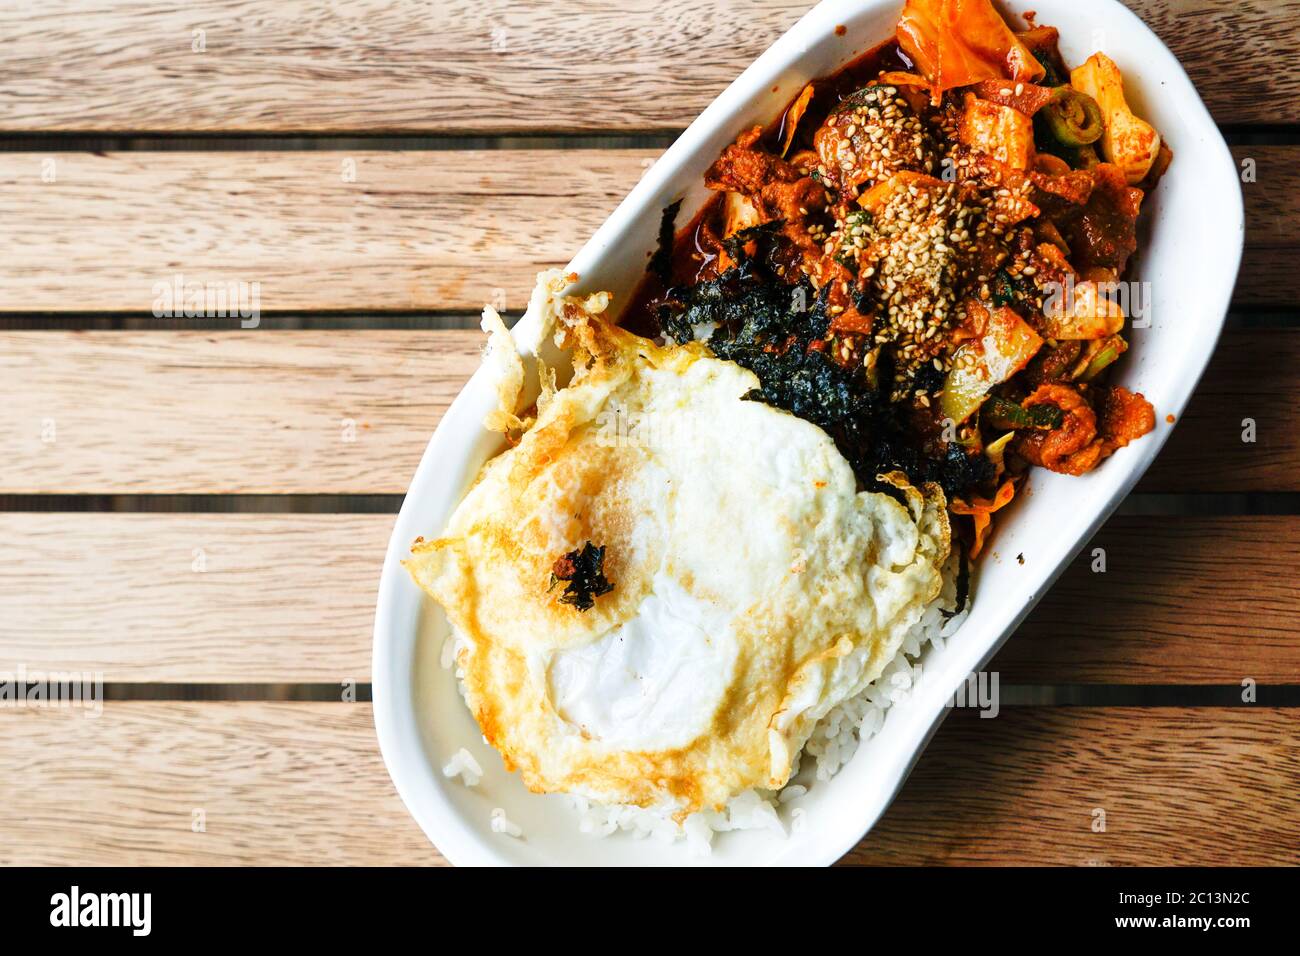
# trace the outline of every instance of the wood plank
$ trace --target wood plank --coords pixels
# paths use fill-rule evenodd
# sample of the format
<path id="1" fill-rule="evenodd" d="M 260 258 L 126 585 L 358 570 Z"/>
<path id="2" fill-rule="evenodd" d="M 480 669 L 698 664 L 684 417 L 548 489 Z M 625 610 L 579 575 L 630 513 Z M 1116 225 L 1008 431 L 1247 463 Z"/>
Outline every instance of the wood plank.
<path id="1" fill-rule="evenodd" d="M 1300 861 L 1300 836 L 1294 784 L 1300 771 L 1300 754 L 1294 746 L 1294 711 L 1272 709 L 1011 708 L 990 721 L 961 710 L 945 723 L 895 802 L 872 834 L 844 859 L 854 864 L 1219 865 L 1293 865 Z M 1097 809 L 1104 810 L 1105 832 L 1093 832 Z"/>
<path id="2" fill-rule="evenodd" d="M 218 333 L 182 332 L 0 333 L 0 418 L 6 467 L 0 480 L 6 492 L 76 492 L 94 489 L 146 493 L 256 493 L 403 492 L 438 419 L 479 361 L 480 332 L 290 332 L 249 330 Z"/>
<path id="3" fill-rule="evenodd" d="M 1006 683 L 1190 684 L 1239 685 L 1247 677 L 1263 684 L 1300 684 L 1300 648 L 1295 639 L 1295 622 L 1300 616 L 1300 593 L 1294 586 L 1294 568 L 1300 560 L 1300 518 L 1293 516 L 1169 517 L 1123 517 L 1112 519 L 1079 555 L 989 667 Z M 994 560 L 1014 560 L 1013 556 L 998 553 L 993 539 Z"/>
<path id="4" fill-rule="evenodd" d="M 10 71 L 0 96 L 4 127 L 12 130 L 309 131 L 419 131 L 423 132 L 676 129 L 686 126 L 708 102 L 810 7 L 808 0 L 759 0 L 740 9 L 729 0 L 630 0 L 607 10 L 576 0 L 522 6 L 503 0 L 448 0 L 417 8 L 375 0 L 197 0 L 176 9 L 130 0 L 89 12 L 76 0 L 49 0 L 39 5 L 7 5 L 0 13 Z M 1128 0 L 1185 64 L 1218 119 L 1234 123 L 1292 123 L 1300 121 L 1300 80 L 1294 24 L 1300 10 L 1296 1 Z"/>
<path id="5" fill-rule="evenodd" d="M 0 564 L 10 570 L 0 579 L 0 661 L 25 662 L 26 667 L 100 672 L 108 682 L 369 682 L 371 638 L 380 567 L 394 520 L 392 515 L 295 514 L 218 514 L 0 513 Z"/>
<path id="6" fill-rule="evenodd" d="M 97 720 L 76 711 L 3 710 L 0 719 L 6 745 L 0 752 L 0 864 L 155 865 L 435 864 L 442 861 L 404 811 L 379 758 L 368 704 L 228 703 L 111 703 Z M 846 863 L 1101 864 L 1293 864 L 1300 860 L 1293 780 L 1300 771 L 1290 711 L 1267 709 L 1152 709 L 1012 708 L 990 721 L 959 710 L 945 723 L 896 802 L 873 833 L 846 858 Z M 1095 808 L 1106 810 L 1106 833 L 1092 832 Z M 196 809 L 202 811 L 206 832 L 192 832 Z"/>
<path id="7" fill-rule="evenodd" d="M 216 153 L 0 154 L 0 219 L 24 242 L 10 244 L 0 280 L 0 312 L 130 312 L 146 316 L 168 307 L 163 293 L 178 281 L 240 284 L 243 306 L 257 306 L 262 313 L 291 310 L 373 310 L 478 311 L 486 301 L 516 311 L 525 305 L 538 270 L 566 264 L 659 155 L 657 150 L 570 150 Z M 1287 265 L 1300 247 L 1300 147 L 1238 147 L 1238 161 L 1253 160 L 1255 181 L 1244 185 L 1250 247 L 1237 296 L 1238 304 L 1300 308 L 1300 272 Z M 345 163 L 355 163 L 355 182 L 344 181 Z M 43 182 L 46 161 L 53 161 L 54 182 Z"/>
<path id="8" fill-rule="evenodd" d="M 1295 268 L 1297 250 L 1290 248 L 1248 246 L 1245 250 L 1233 296 L 1233 307 L 1294 312 L 1300 302 L 1300 271 Z"/>
<path id="9" fill-rule="evenodd" d="M 1231 147 L 1241 175 L 1246 225 L 1246 246 L 1233 298 L 1233 306 L 1294 310 L 1300 307 L 1300 271 L 1293 267 L 1300 242 L 1300 163 L 1296 162 L 1296 147 L 1241 145 Z"/>
<path id="10" fill-rule="evenodd" d="M 244 305 L 251 305 L 255 283 L 259 310 L 480 310 L 485 302 L 521 309 L 540 269 L 564 265 L 636 182 L 657 150 L 556 150 L 56 154 L 53 158 L 55 182 L 42 182 L 44 155 L 0 154 L 0 221 L 24 242 L 9 244 L 0 283 L 0 311 L 127 311 L 150 315 L 174 282 L 241 283 Z"/>
<path id="11" fill-rule="evenodd" d="M 209 703 L 109 703 L 96 719 L 79 710 L 0 710 L 7 743 L 0 755 L 1 830 L 6 834 L 0 864 L 38 865 L 411 865 L 443 862 L 405 810 L 390 781 L 379 753 L 369 704 Z M 193 832 L 196 811 L 202 814 L 203 832 Z"/>
<path id="12" fill-rule="evenodd" d="M 0 490 L 0 494 L 106 493 L 402 493 L 442 412 L 477 365 L 482 334 L 468 331 L 247 331 L 214 332 L 0 332 Z M 1292 370 L 1300 357 L 1300 329 L 1240 329 L 1227 332 L 1191 406 L 1155 470 L 1139 487 L 1148 491 L 1293 491 L 1300 479 L 1300 397 Z M 1256 443 L 1242 443 L 1242 418 L 1256 419 Z"/>
<path id="13" fill-rule="evenodd" d="M 1177 492 L 1290 491 L 1300 489 L 1300 389 L 1294 374 L 1300 366 L 1300 329 L 1233 329 L 1225 331 L 1183 417 L 1147 475 L 1138 484 L 1139 491 Z M 1249 422 L 1253 422 L 1253 442 L 1244 441 L 1250 430 Z"/>
<path id="14" fill-rule="evenodd" d="M 1235 145 L 1230 148 L 1238 167 L 1246 216 L 1247 244 L 1267 248 L 1300 246 L 1300 200 L 1295 197 L 1300 188 L 1300 171 L 1297 167 L 1300 149 L 1292 146 Z"/>
<path id="15" fill-rule="evenodd" d="M 263 683 L 369 681 L 371 636 L 379 568 L 393 521 L 390 515 L 0 513 L 0 565 L 10 570 L 0 579 L 0 661 L 23 662 L 29 668 L 100 672 L 108 682 Z M 1264 684 L 1300 683 L 1300 645 L 1293 639 L 1300 603 L 1290 572 L 1300 558 L 1300 516 L 1113 518 L 1068 570 L 990 666 L 1007 684 L 1237 684 L 1246 676 Z M 1106 551 L 1106 573 L 1091 572 L 1095 546 Z M 1000 551 L 994 537 L 990 561 L 1014 560 Z"/>

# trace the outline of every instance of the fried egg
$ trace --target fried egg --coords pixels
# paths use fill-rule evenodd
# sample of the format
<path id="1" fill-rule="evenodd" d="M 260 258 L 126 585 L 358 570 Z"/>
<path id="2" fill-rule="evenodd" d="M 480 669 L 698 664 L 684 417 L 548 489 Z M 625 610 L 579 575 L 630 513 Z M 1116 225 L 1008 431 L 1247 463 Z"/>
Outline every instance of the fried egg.
<path id="1" fill-rule="evenodd" d="M 744 397 L 759 384 L 753 372 L 716 358 L 700 343 L 664 348 L 603 320 L 607 297 L 563 298 L 556 278 L 535 300 L 558 342 L 573 352 L 573 380 L 557 391 L 545 366 L 537 404 L 521 409 L 520 361 L 502 324 L 488 316 L 503 405 L 492 423 L 511 432 L 512 446 L 488 462 L 438 538 L 417 542 L 404 566 L 443 609 L 459 637 L 457 663 L 466 699 L 486 739 L 534 792 L 569 792 L 599 802 L 656 809 L 680 819 L 753 788 L 774 790 L 785 786 L 818 719 L 878 676 L 939 590 L 950 537 L 942 492 L 888 476 L 898 495 L 862 492 L 848 463 L 824 430 L 789 413 Z M 605 548 L 603 572 L 614 587 L 585 611 L 564 602 L 552 574 L 556 559 L 589 543 Z"/>

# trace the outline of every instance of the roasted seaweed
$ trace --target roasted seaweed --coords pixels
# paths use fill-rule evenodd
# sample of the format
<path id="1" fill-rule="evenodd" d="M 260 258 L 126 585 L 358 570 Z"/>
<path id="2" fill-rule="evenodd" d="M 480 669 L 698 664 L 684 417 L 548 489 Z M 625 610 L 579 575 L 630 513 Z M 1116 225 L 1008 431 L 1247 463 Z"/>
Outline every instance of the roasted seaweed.
<path id="1" fill-rule="evenodd" d="M 567 582 L 564 592 L 559 598 L 560 603 L 573 605 L 580 613 L 594 607 L 594 598 L 612 591 L 614 586 L 604 575 L 603 567 L 605 546 L 594 546 L 589 540 L 582 549 L 569 552 L 557 559 L 552 567 L 551 590 L 561 581 Z"/>
<path id="2" fill-rule="evenodd" d="M 657 242 L 657 247 L 648 264 L 648 270 L 666 284 L 671 281 L 672 263 L 672 254 L 675 232 L 675 222 L 682 203 L 680 199 L 666 206 L 662 213 Z"/>
<path id="3" fill-rule="evenodd" d="M 714 328 L 706 341 L 713 354 L 751 370 L 761 385 L 744 396 L 790 412 L 821 427 L 833 438 L 863 487 L 896 495 L 896 489 L 878 480 L 879 475 L 901 469 L 913 483 L 935 481 L 951 497 L 992 481 L 995 467 L 982 455 L 971 455 L 955 441 L 927 451 L 917 446 L 907 419 L 908 406 L 888 401 L 894 383 L 889 350 L 883 350 L 873 383 L 860 363 L 841 365 L 828 356 L 825 343 L 830 330 L 826 290 L 815 290 L 806 279 L 788 283 L 778 271 L 782 255 L 779 223 L 769 223 L 741 232 L 726 241 L 726 251 L 736 265 L 715 279 L 670 290 L 657 311 L 662 334 L 680 343 L 695 338 L 698 327 Z"/>

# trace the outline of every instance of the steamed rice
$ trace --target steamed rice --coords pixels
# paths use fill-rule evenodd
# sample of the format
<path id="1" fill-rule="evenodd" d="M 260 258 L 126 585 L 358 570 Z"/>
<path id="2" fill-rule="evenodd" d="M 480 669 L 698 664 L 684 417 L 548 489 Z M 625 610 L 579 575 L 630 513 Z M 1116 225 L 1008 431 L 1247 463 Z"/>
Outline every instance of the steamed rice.
<path id="1" fill-rule="evenodd" d="M 444 776 L 450 778 L 460 777 L 466 786 L 472 787 L 476 786 L 483 776 L 483 770 L 474 757 L 464 748 L 460 748 L 452 758 L 442 769 Z"/>
<path id="2" fill-rule="evenodd" d="M 518 839 L 523 837 L 523 829 L 508 819 L 504 809 L 499 807 L 493 809 L 490 816 L 490 827 L 493 832 L 500 833 Z"/>

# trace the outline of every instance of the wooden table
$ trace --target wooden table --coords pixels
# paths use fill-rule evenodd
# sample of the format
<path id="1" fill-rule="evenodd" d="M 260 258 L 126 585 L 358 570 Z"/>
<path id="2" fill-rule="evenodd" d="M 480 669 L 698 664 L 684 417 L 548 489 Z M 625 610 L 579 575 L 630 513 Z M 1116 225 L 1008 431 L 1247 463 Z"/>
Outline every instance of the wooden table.
<path id="1" fill-rule="evenodd" d="M 380 563 L 396 509 L 433 426 L 478 360 L 475 314 L 485 300 L 519 312 L 538 269 L 564 263 L 681 128 L 806 8 L 801 0 L 669 0 L 397 3 L 378 0 L 195 0 L 189 3 L 51 1 L 0 6 L 0 243 L 0 667 L 103 672 L 107 702 L 96 720 L 76 710 L 0 709 L 0 863 L 136 864 L 440 863 L 395 794 L 378 754 L 369 701 L 371 623 Z M 1227 330 L 1197 396 L 1160 460 L 1094 544 L 1107 549 L 1107 574 L 1079 559 L 997 659 L 1005 706 L 995 721 L 960 713 L 947 722 L 885 820 L 848 858 L 857 863 L 1251 864 L 1300 862 L 1300 654 L 1296 568 L 1300 560 L 1300 172 L 1300 1 L 1130 0 L 1181 57 L 1255 181 L 1245 185 L 1249 243 Z M 260 283 L 261 326 L 242 330 L 237 319 L 154 319 L 155 286 L 176 279 Z M 1255 703 L 1241 702 L 1245 679 L 1259 684 Z M 1256 442 L 1242 442 L 1244 418 L 1255 420 Z"/>

